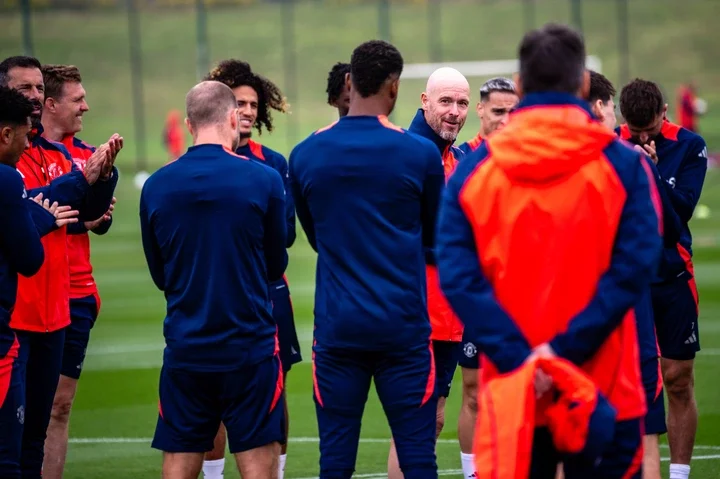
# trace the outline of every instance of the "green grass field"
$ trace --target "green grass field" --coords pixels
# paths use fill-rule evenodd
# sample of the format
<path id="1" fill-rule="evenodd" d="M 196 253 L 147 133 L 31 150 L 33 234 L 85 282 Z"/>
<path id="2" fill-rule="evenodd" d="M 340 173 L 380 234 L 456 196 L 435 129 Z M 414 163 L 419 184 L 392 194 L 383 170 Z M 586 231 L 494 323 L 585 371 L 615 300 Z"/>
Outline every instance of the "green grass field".
<path id="1" fill-rule="evenodd" d="M 126 137 L 126 149 L 119 160 L 123 175 L 118 186 L 115 222 L 108 236 L 93 238 L 93 259 L 103 302 L 101 316 L 93 333 L 71 421 L 71 439 L 66 478 L 159 478 L 161 455 L 149 446 L 157 415 L 157 385 L 162 356 L 163 295 L 153 287 L 143 259 L 138 226 L 138 193 L 131 183 L 135 159 L 126 20 L 123 12 L 38 12 L 33 20 L 36 55 L 45 63 L 74 63 L 82 69 L 91 107 L 82 138 L 98 144 L 116 130 Z M 720 55 L 717 50 L 716 0 L 633 0 L 630 4 L 631 75 L 659 80 L 673 110 L 675 89 L 679 83 L 695 77 L 710 108 L 700 127 L 712 151 L 720 149 Z M 701 414 L 693 473 L 695 479 L 720 477 L 720 390 L 715 382 L 720 368 L 720 172 L 711 171 L 701 201 L 712 209 L 710 218 L 693 220 L 697 280 L 700 287 L 702 352 L 697 359 L 697 394 Z M 330 2 L 301 3 L 296 12 L 297 96 L 289 98 L 299 125 L 298 139 L 335 119 L 335 112 L 323 103 L 326 74 L 334 62 L 348 59 L 353 46 L 377 35 L 376 9 L 373 5 L 361 4 L 342 8 Z M 149 160 L 153 169 L 165 160 L 159 136 L 168 109 L 183 108 L 184 94 L 195 83 L 195 17 L 191 11 L 146 11 L 141 14 Z M 291 251 L 289 277 L 302 349 L 306 361 L 293 367 L 287 384 L 292 436 L 286 472 L 287 479 L 317 477 L 318 467 L 317 431 L 312 400 L 310 357 L 315 256 L 301 235 Z M 444 61 L 512 59 L 524 25 L 519 0 L 443 1 L 442 42 Z M 255 69 L 288 88 L 283 73 L 278 6 L 214 9 L 208 13 L 210 52 L 213 62 L 230 56 L 249 60 Z M 584 25 L 589 53 L 600 56 L 609 79 L 619 82 L 614 3 L 607 0 L 587 0 L 584 4 Z M 385 477 L 389 430 L 376 397 L 373 393 L 366 409 L 356 477 Z M 392 40 L 401 50 L 407 63 L 428 61 L 426 7 L 414 5 L 392 6 Z M 458 372 L 448 404 L 446 426 L 437 449 L 441 475 L 461 477 L 456 432 L 460 385 Z M 0 15 L 0 57 L 22 52 L 19 14 Z M 403 81 L 394 121 L 406 127 L 417 107 L 423 81 Z M 567 0 L 540 0 L 537 5 L 537 22 L 570 20 L 570 11 Z M 292 145 L 286 118 L 277 114 L 277 132 L 259 139 L 287 154 Z M 479 125 L 472 114 L 460 139 L 473 137 Z M 484 78 L 470 78 L 476 92 Z M 239 477 L 228 461 L 227 477 Z"/>

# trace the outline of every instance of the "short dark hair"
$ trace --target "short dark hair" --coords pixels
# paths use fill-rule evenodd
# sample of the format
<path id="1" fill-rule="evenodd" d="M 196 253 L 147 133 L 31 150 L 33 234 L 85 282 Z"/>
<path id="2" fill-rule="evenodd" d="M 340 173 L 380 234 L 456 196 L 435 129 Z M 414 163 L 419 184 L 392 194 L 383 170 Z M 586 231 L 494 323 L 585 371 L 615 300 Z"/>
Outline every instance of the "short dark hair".
<path id="1" fill-rule="evenodd" d="M 186 96 L 186 113 L 188 120 L 193 128 L 197 129 L 216 125 L 220 125 L 225 121 L 227 113 L 232 109 L 237 107 L 235 97 L 230 88 L 226 85 L 220 82 L 214 81 L 203 81 L 192 88 Z"/>
<path id="2" fill-rule="evenodd" d="M 345 87 L 345 75 L 350 72 L 351 67 L 349 63 L 338 62 L 333 66 L 328 75 L 326 92 L 327 94 L 327 103 L 331 105 L 338 99 L 342 91 Z"/>
<path id="3" fill-rule="evenodd" d="M 610 81 L 603 75 L 595 71 L 590 70 L 590 89 L 588 97 L 588 102 L 593 103 L 598 100 L 600 100 L 606 104 L 616 95 L 616 90 Z"/>
<path id="4" fill-rule="evenodd" d="M 356 47 L 351 56 L 351 82 L 362 98 L 366 98 L 377 94 L 385 82 L 395 75 L 400 76 L 404 65 L 402 56 L 396 47 L 389 43 L 381 40 L 371 40 Z"/>
<path id="5" fill-rule="evenodd" d="M 623 117 L 627 123 L 637 127 L 644 127 L 651 124 L 663 110 L 665 104 L 662 92 L 657 84 L 651 81 L 636 78 L 622 88 L 620 96 L 620 110 Z"/>
<path id="6" fill-rule="evenodd" d="M 530 31 L 524 37 L 519 48 L 520 74 L 523 92 L 528 93 L 547 91 L 568 93 L 575 94 L 581 87 L 585 68 L 586 52 L 584 42 L 580 34 L 569 26 L 551 23 L 546 25 L 541 29 Z"/>
<path id="7" fill-rule="evenodd" d="M 261 135 L 263 126 L 268 132 L 272 132 L 274 128 L 272 115 L 270 109 L 283 113 L 288 112 L 289 106 L 280 89 L 272 82 L 266 78 L 253 72 L 250 65 L 246 62 L 234 59 L 229 59 L 220 62 L 204 79 L 218 81 L 233 89 L 242 86 L 248 86 L 254 89 L 258 96 L 258 115 L 254 126 Z"/>
<path id="8" fill-rule="evenodd" d="M 15 68 L 34 68 L 41 69 L 41 63 L 36 58 L 27 56 L 15 56 L 7 58 L 0 63 L 0 86 L 7 86 L 9 81 L 9 71 Z"/>
<path id="9" fill-rule="evenodd" d="M 73 65 L 43 65 L 41 69 L 43 76 L 43 80 L 45 87 L 45 98 L 53 98 L 58 99 L 62 97 L 63 93 L 63 87 L 65 83 L 82 83 L 82 77 L 77 67 Z"/>
<path id="10" fill-rule="evenodd" d="M 6 86 L 0 86 L 0 125 L 25 126 L 35 107 L 29 99 L 19 92 Z"/>
<path id="11" fill-rule="evenodd" d="M 516 88 L 514 82 L 507 78 L 501 77 L 497 77 L 488 80 L 482 85 L 479 91 L 481 100 L 483 101 L 487 101 L 491 93 L 496 92 L 516 93 Z"/>

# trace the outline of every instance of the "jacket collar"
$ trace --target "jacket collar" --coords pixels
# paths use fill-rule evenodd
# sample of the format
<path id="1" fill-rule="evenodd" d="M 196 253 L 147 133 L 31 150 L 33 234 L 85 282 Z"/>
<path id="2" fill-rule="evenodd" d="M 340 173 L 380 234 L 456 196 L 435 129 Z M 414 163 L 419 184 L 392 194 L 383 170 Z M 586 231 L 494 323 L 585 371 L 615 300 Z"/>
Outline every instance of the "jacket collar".
<path id="1" fill-rule="evenodd" d="M 565 93 L 555 92 L 538 92 L 525 95 L 521 100 L 512 114 L 529 108 L 551 106 L 577 106 L 588 114 L 593 120 L 598 118 L 593 114 L 588 102 L 573 95 Z"/>
<path id="2" fill-rule="evenodd" d="M 449 141 L 445 140 L 435 133 L 435 132 L 428 124 L 425 118 L 423 109 L 419 108 L 408 130 L 413 133 L 417 134 L 430 140 L 437 146 L 442 154 L 449 147 L 453 145 L 454 141 Z"/>

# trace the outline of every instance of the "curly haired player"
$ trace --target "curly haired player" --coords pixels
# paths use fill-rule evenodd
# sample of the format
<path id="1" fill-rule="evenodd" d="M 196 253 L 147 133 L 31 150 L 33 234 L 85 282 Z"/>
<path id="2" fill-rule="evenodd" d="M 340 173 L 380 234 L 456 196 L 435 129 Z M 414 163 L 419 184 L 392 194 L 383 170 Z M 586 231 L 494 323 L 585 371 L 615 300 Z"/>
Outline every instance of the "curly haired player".
<path id="1" fill-rule="evenodd" d="M 272 110 L 283 113 L 287 112 L 289 107 L 280 89 L 268 79 L 252 71 L 251 66 L 246 62 L 234 59 L 221 61 L 204 79 L 218 81 L 231 88 L 235 96 L 240 116 L 240 140 L 236 153 L 264 163 L 278 171 L 285 182 L 285 190 L 289 192 L 288 179 L 288 163 L 283 155 L 251 139 L 253 128 L 262 134 L 263 128 L 270 133 L 274 130 Z M 273 314 L 278 330 L 278 336 L 283 373 L 286 375 L 294 364 L 302 360 L 300 348 L 295 327 L 293 311 L 287 279 L 284 277 L 270 284 L 270 295 L 273 306 Z M 215 449 L 207 454 L 203 468 L 205 479 L 222 478 L 224 467 L 225 432 L 222 425 L 215 441 Z M 295 226 L 295 210 L 291 195 L 287 194 L 286 199 L 287 239 L 285 248 L 290 248 L 296 239 Z M 282 450 L 279 463 L 279 478 L 282 479 L 287 454 L 287 441 L 282 446 Z M 287 402 L 283 399 L 285 410 L 285 434 L 287 437 L 288 423 Z"/>

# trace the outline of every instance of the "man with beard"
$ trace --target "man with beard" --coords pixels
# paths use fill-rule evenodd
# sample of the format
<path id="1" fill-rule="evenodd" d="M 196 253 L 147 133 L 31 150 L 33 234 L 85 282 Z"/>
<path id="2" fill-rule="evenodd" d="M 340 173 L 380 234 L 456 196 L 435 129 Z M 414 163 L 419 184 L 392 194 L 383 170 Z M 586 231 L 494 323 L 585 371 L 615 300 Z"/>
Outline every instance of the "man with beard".
<path id="1" fill-rule="evenodd" d="M 94 221 L 79 222 L 68 227 L 67 243 L 70 272 L 70 310 L 71 324 L 66 328 L 61 372 L 47 433 L 43 471 L 43 479 L 62 478 L 67 451 L 69 419 L 91 332 L 100 309 L 98 289 L 92 274 L 93 270 L 90 260 L 90 231 L 98 235 L 106 234 L 112 223 L 112 205 L 107 213 Z M 77 167 L 82 170 L 96 149 L 74 136 L 83 129 L 83 116 L 89 109 L 79 70 L 75 66 L 59 65 L 43 65 L 42 70 L 45 93 L 45 101 L 42 116 L 43 136 L 66 147 Z"/>
<path id="2" fill-rule="evenodd" d="M 283 376 L 276 344 L 276 330 L 267 283 L 281 278 L 288 262 L 285 247 L 285 196 L 282 178 L 273 168 L 234 153 L 239 139 L 240 119 L 236 99 L 230 88 L 219 82 L 205 81 L 192 88 L 186 96 L 187 124 L 194 142 L 185 155 L 155 172 L 145 183 L 140 197 L 140 224 L 144 252 L 153 282 L 167 298 L 167 315 L 164 322 L 166 345 L 159 385 L 159 413 L 152 447 L 163 451 L 163 477 L 170 479 L 199 477 L 205 452 L 211 450 L 221 421 L 226 426 L 230 450 L 243 477 L 276 478 L 279 444 L 284 439 L 282 404 Z"/>
<path id="3" fill-rule="evenodd" d="M 350 70 L 350 64 L 341 62 L 337 62 L 333 67 L 328 74 L 326 93 L 328 94 L 327 103 L 338 110 L 338 115 L 340 119 L 348 114 L 350 101 L 349 91 L 346 82 L 346 77 Z"/>
<path id="4" fill-rule="evenodd" d="M 21 478 L 20 464 L 23 426 L 18 417 L 18 412 L 25 408 L 25 392 L 23 363 L 17 360 L 20 346 L 16 334 L 9 326 L 11 313 L 15 303 L 19 275 L 29 277 L 38 272 L 45 258 L 41 237 L 59 227 L 76 221 L 77 211 L 68 211 L 69 207 L 58 208 L 56 203 L 50 208 L 47 199 L 43 202 L 38 198 L 36 202 L 44 206 L 47 212 L 28 199 L 22 180 L 15 167 L 28 142 L 27 136 L 31 128 L 30 116 L 34 108 L 33 104 L 21 94 L 7 87 L 0 87 L 0 225 L 0 328 L 0 431 L 0 478 Z M 65 219 L 55 218 L 63 214 Z"/>
<path id="5" fill-rule="evenodd" d="M 491 133 L 505 126 L 509 120 L 511 111 L 515 108 L 519 101 L 515 88 L 514 82 L 508 78 L 496 77 L 485 82 L 480 89 L 480 100 L 477 104 L 476 108 L 477 114 L 481 122 L 481 129 L 476 137 L 460 145 L 459 148 L 466 154 L 476 150 Z"/>
<path id="6" fill-rule="evenodd" d="M 652 303 L 660 351 L 663 380 L 668 398 L 668 439 L 671 458 L 670 479 L 688 479 L 698 417 L 697 405 L 694 398 L 693 371 L 695 354 L 700 350 L 698 323 L 698 296 L 692 260 L 691 233 L 688 225 L 700 197 L 707 169 L 707 146 L 701 136 L 666 120 L 667 105 L 657 84 L 647 80 L 635 79 L 622 89 L 620 97 L 620 109 L 626 123 L 619 127 L 618 133 L 648 155 L 657 168 L 662 179 L 657 187 L 664 188 L 681 223 L 680 239 L 674 247 L 664 249 L 659 278 L 652 287 Z"/>
<path id="7" fill-rule="evenodd" d="M 270 133 L 274 128 L 271 110 L 283 113 L 287 110 L 286 102 L 279 88 L 269 80 L 253 72 L 249 64 L 242 61 L 232 59 L 223 61 L 207 75 L 206 80 L 218 81 L 231 88 L 235 96 L 240 115 L 239 122 L 240 138 L 236 153 L 272 167 L 279 173 L 285 183 L 285 191 L 289 193 L 288 176 L 288 163 L 283 155 L 251 139 L 253 128 L 261 134 L 264 127 Z M 277 326 L 283 374 L 287 375 L 293 364 L 300 362 L 302 358 L 294 321 L 294 317 L 287 278 L 284 276 L 269 285 L 274 318 Z M 215 440 L 214 450 L 207 454 L 203 467 L 205 479 L 217 479 L 222 477 L 224 469 L 225 432 L 222 425 Z M 296 239 L 295 210 L 291 195 L 287 194 L 285 199 L 286 215 L 286 236 L 285 247 L 290 248 Z M 286 461 L 287 445 L 285 440 L 280 456 L 278 478 L 282 479 Z M 283 395 L 282 404 L 284 409 L 286 436 L 288 428 L 288 418 L 287 401 Z"/>
<path id="8" fill-rule="evenodd" d="M 60 374 L 66 327 L 70 324 L 69 301 L 69 268 L 67 254 L 67 228 L 60 228 L 42 238 L 45 260 L 39 272 L 30 278 L 19 277 L 17 298 L 10 325 L 16 332 L 20 345 L 19 361 L 23 363 L 26 376 L 26 398 L 21 465 L 23 477 L 40 477 L 44 453 L 44 444 L 54 398 Z M 46 139 L 40 122 L 44 98 L 44 84 L 39 61 L 31 57 L 10 57 L 0 63 L 0 86 L 7 86 L 18 91 L 33 102 L 31 141 L 16 165 L 30 196 L 35 197 L 40 193 L 51 202 L 67 205 L 79 211 L 79 221 L 92 221 L 104 215 L 110 206 L 118 176 L 114 161 L 122 146 L 122 138 L 115 134 L 90 157 L 84 170 L 78 170 L 64 146 Z"/>
<path id="9" fill-rule="evenodd" d="M 452 68 L 442 67 L 432 73 L 428 79 L 425 92 L 420 95 L 422 104 L 408 130 L 431 141 L 440 152 L 446 179 L 452 174 L 458 161 L 464 153 L 453 145 L 466 120 L 469 108 L 470 88 L 467 79 L 458 71 Z M 436 421 L 436 431 L 439 436 L 444 424 L 444 417 L 445 406 L 458 360 L 460 343 L 463 333 L 463 325 L 455 315 L 441 292 L 432 252 L 426 252 L 427 299 L 428 311 L 432 330 L 431 337 L 434 356 L 436 376 L 436 388 L 438 399 Z M 388 479 L 402 478 L 393 441 L 388 462 Z M 462 464 L 465 470 L 465 459 Z"/>

